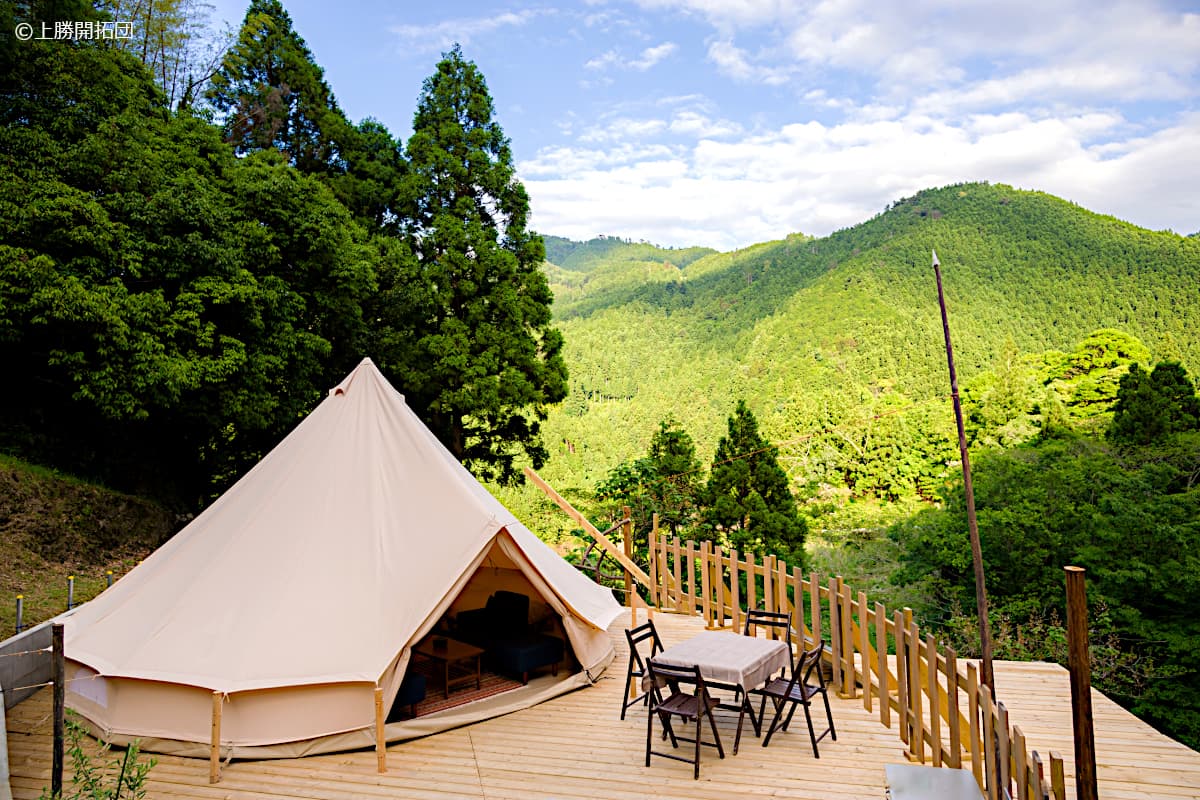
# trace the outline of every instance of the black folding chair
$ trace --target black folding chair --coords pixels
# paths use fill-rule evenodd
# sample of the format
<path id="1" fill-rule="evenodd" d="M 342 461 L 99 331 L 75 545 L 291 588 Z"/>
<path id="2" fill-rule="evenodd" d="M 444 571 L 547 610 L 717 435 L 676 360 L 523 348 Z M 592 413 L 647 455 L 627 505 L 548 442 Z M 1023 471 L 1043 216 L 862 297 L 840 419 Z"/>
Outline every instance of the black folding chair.
<path id="1" fill-rule="evenodd" d="M 648 620 L 645 624 L 625 631 L 629 649 L 629 657 L 626 680 L 622 697 L 621 720 L 625 718 L 627 708 L 639 702 L 647 700 L 650 691 L 643 689 L 631 698 L 630 693 L 631 682 L 639 680 L 647 675 L 645 661 L 652 658 L 664 649 L 652 620 Z M 651 641 L 650 650 L 643 658 L 638 646 L 647 641 Z"/>
<path id="2" fill-rule="evenodd" d="M 772 638 L 783 640 L 789 645 L 789 657 L 791 661 L 792 643 L 792 628 L 791 615 L 786 612 L 773 612 L 760 609 L 751 609 L 746 612 L 746 622 L 743 633 L 748 636 L 753 635 L 757 628 L 762 627 L 772 629 Z"/>
<path id="3" fill-rule="evenodd" d="M 651 756 L 655 755 L 694 764 L 694 779 L 699 778 L 701 746 L 716 747 L 721 759 L 725 757 L 713 713 L 719 701 L 710 696 L 698 666 L 681 667 L 662 665 L 650 660 L 646 662 L 650 696 L 647 719 L 646 766 L 650 766 Z M 673 753 L 652 750 L 653 732 L 653 720 L 657 716 L 661 719 L 665 732 L 669 735 L 673 749 L 678 749 L 678 741 L 694 742 L 694 757 L 690 759 Z M 678 717 L 686 722 L 694 719 L 696 726 L 694 738 L 680 736 L 673 730 L 671 717 Z M 702 742 L 702 717 L 707 716 L 715 742 Z M 691 692 L 683 691 L 686 686 L 693 687 Z M 669 690 L 669 695 L 663 698 L 664 690 Z"/>
<path id="4" fill-rule="evenodd" d="M 754 691 L 761 694 L 760 719 L 765 712 L 766 701 L 769 697 L 774 704 L 775 712 L 772 722 L 763 741 L 763 747 L 767 746 L 776 728 L 787 730 L 797 706 L 803 706 L 815 758 L 819 758 L 817 742 L 828 734 L 836 742 L 836 734 L 825 682 L 820 666 L 823 643 L 823 639 L 812 649 L 802 653 L 789 678 L 776 678 L 768 682 L 766 686 Z M 818 736 L 815 732 L 811 712 L 812 699 L 819 694 L 823 699 L 829 727 Z M 813 683 L 814 673 L 817 679 Z M 787 713 L 784 719 L 785 708 Z"/>

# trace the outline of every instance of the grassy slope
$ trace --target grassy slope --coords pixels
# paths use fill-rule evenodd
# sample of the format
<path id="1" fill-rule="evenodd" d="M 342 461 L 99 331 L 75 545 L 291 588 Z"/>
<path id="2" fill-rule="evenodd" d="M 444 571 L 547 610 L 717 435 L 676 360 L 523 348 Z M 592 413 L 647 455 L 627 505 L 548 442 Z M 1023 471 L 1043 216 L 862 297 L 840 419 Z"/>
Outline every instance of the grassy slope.
<path id="1" fill-rule="evenodd" d="M 1192 331 L 1199 315 L 1200 242 L 1168 233 L 1155 233 L 1088 211 L 1048 195 L 981 183 L 924 191 L 864 223 L 818 240 L 797 236 L 725 254 L 714 254 L 648 271 L 640 246 L 605 239 L 603 257 L 576 258 L 570 268 L 547 269 L 556 293 L 556 315 L 564 336 L 573 392 L 544 425 L 552 459 L 542 474 L 569 496 L 580 498 L 619 461 L 642 454 L 658 421 L 671 413 L 695 436 L 702 459 L 708 460 L 738 397 L 746 397 L 768 436 L 778 442 L 798 442 L 783 448 L 784 461 L 795 477 L 821 458 L 798 440 L 825 425 L 863 418 L 883 397 L 901 405 L 947 395 L 948 383 L 930 251 L 936 249 L 941 260 L 961 381 L 989 367 L 1010 338 L 1020 351 L 1068 350 L 1094 329 L 1114 326 L 1141 338 L 1157 358 L 1180 358 L 1193 374 L 1200 365 L 1200 339 Z M 533 491 L 506 493 L 506 500 L 526 514 L 555 523 Z"/>
<path id="2" fill-rule="evenodd" d="M 80 603 L 98 594 L 106 585 L 106 570 L 112 570 L 117 578 L 126 572 L 175 530 L 178 522 L 164 510 L 144 500 L 119 493 L 7 457 L 0 457 L 0 639 L 14 633 L 16 595 L 24 594 L 24 622 L 28 625 L 45 620 L 66 609 L 68 576 L 75 575 L 75 600 Z"/>

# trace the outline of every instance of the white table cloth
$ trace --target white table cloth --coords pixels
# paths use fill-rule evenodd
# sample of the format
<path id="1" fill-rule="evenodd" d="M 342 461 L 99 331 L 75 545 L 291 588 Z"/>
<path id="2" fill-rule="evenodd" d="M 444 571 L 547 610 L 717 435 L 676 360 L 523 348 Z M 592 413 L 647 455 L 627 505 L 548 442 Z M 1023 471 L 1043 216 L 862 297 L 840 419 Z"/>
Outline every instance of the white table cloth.
<path id="1" fill-rule="evenodd" d="M 781 669 L 789 665 L 790 661 L 787 644 L 781 641 L 757 638 L 726 631 L 704 631 L 689 639 L 667 648 L 653 658 L 654 662 L 666 665 L 683 667 L 697 665 L 705 680 L 713 683 L 739 687 L 744 691 L 756 688 Z"/>

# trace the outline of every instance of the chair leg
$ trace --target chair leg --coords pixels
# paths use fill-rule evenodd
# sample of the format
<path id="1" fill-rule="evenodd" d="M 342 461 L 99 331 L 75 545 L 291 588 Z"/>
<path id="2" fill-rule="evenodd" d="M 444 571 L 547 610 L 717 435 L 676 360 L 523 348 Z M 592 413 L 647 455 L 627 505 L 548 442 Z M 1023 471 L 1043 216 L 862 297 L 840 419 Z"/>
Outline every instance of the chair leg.
<path id="1" fill-rule="evenodd" d="M 624 687 L 624 692 L 622 696 L 622 706 L 620 718 L 621 720 L 625 719 L 627 709 L 631 703 L 629 699 L 629 693 L 632 682 L 634 678 L 634 665 L 632 655 L 627 670 L 627 675 Z"/>
<path id="2" fill-rule="evenodd" d="M 701 718 L 698 714 L 696 720 L 696 724 L 694 750 L 694 779 L 698 780 L 699 777 L 700 763 L 701 739 L 702 735 Z"/>
<path id="3" fill-rule="evenodd" d="M 744 700 L 739 712 L 738 723 L 732 753 L 736 756 L 740 743 L 740 739 L 742 734 L 744 717 L 745 717 L 745 700 Z"/>
<path id="4" fill-rule="evenodd" d="M 831 735 L 831 740 L 836 741 L 837 738 L 827 693 L 823 693 L 823 696 L 825 708 L 829 725 L 829 731 Z"/>
<path id="5" fill-rule="evenodd" d="M 673 725 L 671 722 L 670 715 L 660 713 L 661 720 L 664 728 L 662 737 L 664 741 L 669 737 L 673 748 L 678 749 L 678 741 L 673 729 Z"/>
<path id="6" fill-rule="evenodd" d="M 805 714 L 813 750 L 814 757 L 820 759 L 815 732 L 810 711 L 810 704 L 806 702 L 804 705 Z"/>
<path id="7" fill-rule="evenodd" d="M 645 765 L 649 768 L 651 757 L 652 731 L 653 721 L 655 714 L 653 707 L 648 710 L 647 717 L 646 748 Z"/>
<path id="8" fill-rule="evenodd" d="M 720 758 L 724 758 L 725 756 L 719 733 L 716 725 L 714 716 L 710 710 L 707 715 L 710 721 L 710 726 L 713 733 L 714 739 Z"/>
<path id="9" fill-rule="evenodd" d="M 772 698 L 775 708 L 775 712 L 771 723 L 764 738 L 762 745 L 764 747 L 768 746 L 770 740 L 774 732 L 780 727 L 779 724 L 783 714 L 783 707 L 786 701 L 781 698 Z"/>

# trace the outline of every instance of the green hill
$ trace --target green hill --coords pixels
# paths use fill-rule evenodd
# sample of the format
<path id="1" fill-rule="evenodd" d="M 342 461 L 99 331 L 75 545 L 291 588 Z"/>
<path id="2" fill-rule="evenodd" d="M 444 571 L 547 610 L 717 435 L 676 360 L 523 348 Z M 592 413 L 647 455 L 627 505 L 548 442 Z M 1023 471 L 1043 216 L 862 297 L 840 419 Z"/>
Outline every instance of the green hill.
<path id="1" fill-rule="evenodd" d="M 856 490 L 844 464 L 856 451 L 883 446 L 879 458 L 896 462 L 913 456 L 899 448 L 913 430 L 950 432 L 948 376 L 930 252 L 936 249 L 941 263 L 960 379 L 964 383 L 993 367 L 1008 343 L 1024 354 L 1071 350 L 1093 330 L 1115 327 L 1145 342 L 1154 358 L 1177 358 L 1194 371 L 1200 364 L 1200 338 L 1191 332 L 1200 316 L 1200 241 L 1165 232 L 1152 232 L 1044 194 L 984 183 L 932 189 L 899 201 L 869 221 L 817 240 L 798 235 L 728 253 L 665 250 L 608 238 L 580 244 L 549 238 L 547 271 L 556 294 L 555 314 L 566 341 L 572 393 L 544 426 L 553 458 L 542 474 L 562 489 L 582 496 L 618 462 L 642 454 L 659 419 L 672 414 L 695 436 L 702 459 L 708 459 L 738 397 L 746 398 L 782 457 L 801 496 L 823 485 Z"/>

